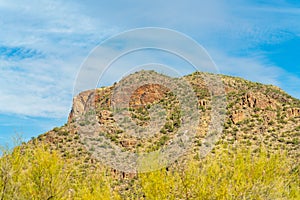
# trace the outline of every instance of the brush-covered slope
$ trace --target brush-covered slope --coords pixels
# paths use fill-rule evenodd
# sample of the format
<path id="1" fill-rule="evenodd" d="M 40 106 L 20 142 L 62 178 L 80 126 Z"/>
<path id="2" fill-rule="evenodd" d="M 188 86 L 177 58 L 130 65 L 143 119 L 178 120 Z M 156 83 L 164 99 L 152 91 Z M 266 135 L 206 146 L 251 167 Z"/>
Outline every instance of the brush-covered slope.
<path id="1" fill-rule="evenodd" d="M 131 118 L 140 126 L 146 126 L 149 121 L 149 114 L 147 110 L 152 104 L 160 103 L 167 109 L 167 119 L 164 125 L 154 137 L 141 140 L 137 139 L 129 134 L 123 133 L 121 129 L 116 126 L 111 109 L 111 96 L 114 86 L 99 88 L 95 90 L 85 91 L 76 96 L 73 101 L 73 106 L 69 116 L 68 122 L 65 126 L 54 129 L 44 134 L 39 136 L 35 142 L 43 141 L 49 144 L 51 148 L 59 150 L 64 156 L 70 158 L 81 157 L 85 157 L 87 163 L 94 162 L 90 155 L 93 149 L 86 149 L 89 147 L 80 138 L 78 134 L 79 129 L 85 129 L 89 130 L 97 124 L 100 128 L 97 130 L 99 135 L 104 136 L 126 151 L 130 151 L 134 152 L 139 151 L 150 152 L 158 149 L 165 145 L 171 140 L 176 131 L 180 126 L 180 115 L 177 100 L 173 93 L 166 87 L 156 84 L 141 86 L 131 95 L 130 106 Z M 219 75 L 223 82 L 224 88 L 226 92 L 226 103 L 227 107 L 223 111 L 226 115 L 222 137 L 217 143 L 215 148 L 222 146 L 241 144 L 253 149 L 258 149 L 262 143 L 267 146 L 269 151 L 286 150 L 294 159 L 299 161 L 300 153 L 300 100 L 293 98 L 282 90 L 274 86 L 251 82 L 240 78 Z M 200 72 L 197 72 L 182 78 L 191 84 L 198 99 L 199 109 L 201 115 L 198 131 L 194 140 L 194 145 L 191 152 L 197 158 L 197 151 L 201 146 L 206 133 L 211 116 L 211 96 L 208 88 L 207 88 Z M 96 114 L 97 120 L 90 120 L 88 116 Z"/>

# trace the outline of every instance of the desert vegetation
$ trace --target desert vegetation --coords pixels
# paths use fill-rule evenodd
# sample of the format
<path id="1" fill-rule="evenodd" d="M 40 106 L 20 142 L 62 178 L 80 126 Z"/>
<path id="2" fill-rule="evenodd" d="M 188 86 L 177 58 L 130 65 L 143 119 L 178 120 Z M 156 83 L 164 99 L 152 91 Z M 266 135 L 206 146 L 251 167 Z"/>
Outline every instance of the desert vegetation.
<path id="1" fill-rule="evenodd" d="M 187 157 L 167 168 L 147 173 L 136 174 L 133 178 L 120 179 L 115 176 L 110 169 L 96 165 L 92 167 L 86 167 L 61 157 L 59 153 L 54 150 L 50 151 L 46 144 L 41 144 L 31 147 L 20 145 L 12 151 L 2 150 L 2 156 L 0 160 L 0 200 L 17 199 L 300 199 L 300 166 L 287 156 L 286 152 L 268 153 L 263 146 L 255 152 L 246 148 L 230 148 L 226 150 L 218 150 L 203 159 L 196 159 Z"/>

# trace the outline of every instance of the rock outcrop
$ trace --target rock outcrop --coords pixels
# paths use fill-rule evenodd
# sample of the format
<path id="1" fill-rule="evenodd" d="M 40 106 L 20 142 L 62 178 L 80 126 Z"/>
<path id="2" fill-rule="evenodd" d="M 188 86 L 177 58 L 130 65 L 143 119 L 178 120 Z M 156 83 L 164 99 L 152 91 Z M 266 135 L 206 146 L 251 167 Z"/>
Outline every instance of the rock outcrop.
<path id="1" fill-rule="evenodd" d="M 68 119 L 68 123 L 73 122 L 71 121 L 77 117 L 84 115 L 84 113 L 88 110 L 93 106 L 95 106 L 95 95 L 94 97 L 95 90 L 90 90 L 79 93 L 77 96 L 76 95 L 73 99 L 73 103 L 72 108 L 69 115 Z"/>
<path id="2" fill-rule="evenodd" d="M 289 108 L 287 111 L 287 116 L 290 117 L 299 117 L 300 115 L 300 108 Z"/>
<path id="3" fill-rule="evenodd" d="M 274 109 L 276 108 L 277 104 L 275 100 L 270 98 L 263 94 L 259 93 L 248 92 L 242 99 L 243 105 L 247 105 L 248 107 L 253 108 L 265 109 L 269 107 L 270 108 Z"/>

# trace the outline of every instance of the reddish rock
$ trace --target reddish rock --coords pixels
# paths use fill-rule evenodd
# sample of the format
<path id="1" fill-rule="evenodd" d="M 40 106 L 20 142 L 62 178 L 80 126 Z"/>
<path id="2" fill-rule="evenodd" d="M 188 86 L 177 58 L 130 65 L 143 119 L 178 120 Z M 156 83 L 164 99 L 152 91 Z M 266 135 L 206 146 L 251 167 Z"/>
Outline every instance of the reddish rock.
<path id="1" fill-rule="evenodd" d="M 140 87 L 136 90 L 135 90 L 130 99 L 130 106 L 136 107 L 143 106 L 150 104 L 159 100 L 163 98 L 169 90 L 169 89 L 165 87 L 158 84 L 148 84 Z"/>

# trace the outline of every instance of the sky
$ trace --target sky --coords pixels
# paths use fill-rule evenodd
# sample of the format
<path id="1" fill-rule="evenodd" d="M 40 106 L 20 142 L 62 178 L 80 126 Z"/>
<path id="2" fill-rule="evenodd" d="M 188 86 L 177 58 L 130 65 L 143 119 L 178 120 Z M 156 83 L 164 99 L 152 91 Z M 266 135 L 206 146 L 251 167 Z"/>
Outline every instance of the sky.
<path id="1" fill-rule="evenodd" d="M 161 1 L 157 0 L 146 1 L 134 0 L 113 1 L 103 0 L 72 1 L 66 0 L 48 1 L 38 0 L 0 0 L 0 146 L 10 142 L 12 137 L 21 134 L 25 140 L 50 130 L 54 127 L 65 124 L 71 108 L 74 88 L 77 76 L 83 63 L 93 49 L 107 39 L 122 32 L 136 28 L 151 27 L 160 27 L 174 30 L 189 36 L 204 47 L 222 74 L 242 77 L 249 80 L 278 86 L 296 98 L 300 98 L 300 21 L 300 2 L 296 0 L 255 1 L 235 0 L 213 0 L 209 1 L 189 0 L 184 1 L 174 0 Z M 166 57 L 163 53 L 151 52 L 140 55 L 139 52 L 115 66 L 114 70 L 108 71 L 106 75 L 107 80 L 102 84 L 107 85 L 116 81 L 122 74 L 118 74 L 120 65 L 130 64 L 140 58 L 136 65 L 140 64 L 144 61 L 150 62 L 153 57 L 155 62 L 166 60 L 169 65 L 176 63 L 176 69 L 180 71 L 180 61 Z"/>

